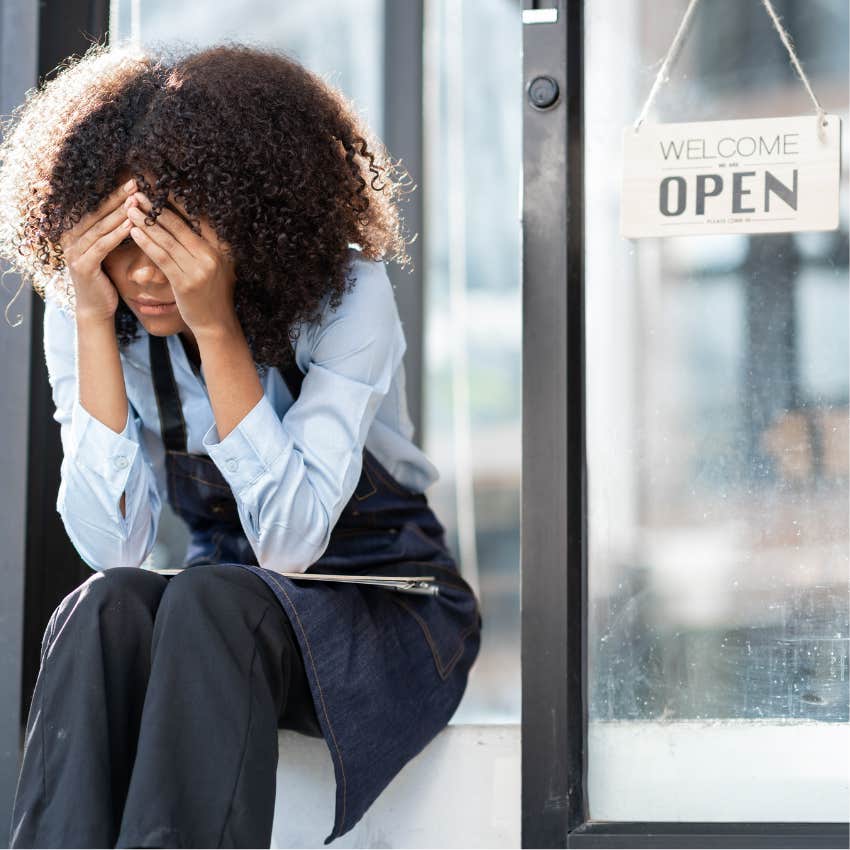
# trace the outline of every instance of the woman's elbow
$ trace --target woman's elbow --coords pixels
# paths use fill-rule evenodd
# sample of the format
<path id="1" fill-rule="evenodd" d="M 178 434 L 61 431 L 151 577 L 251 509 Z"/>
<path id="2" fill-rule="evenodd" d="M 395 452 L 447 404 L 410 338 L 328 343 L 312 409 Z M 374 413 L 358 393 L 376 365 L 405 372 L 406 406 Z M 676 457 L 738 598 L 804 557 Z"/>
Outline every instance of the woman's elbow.
<path id="1" fill-rule="evenodd" d="M 267 528 L 255 550 L 259 566 L 278 573 L 293 572 L 304 572 L 324 554 L 329 542 L 329 533 L 325 533 L 321 540 L 310 539 L 304 535 L 297 535 L 290 529 L 278 524 L 273 524 Z"/>

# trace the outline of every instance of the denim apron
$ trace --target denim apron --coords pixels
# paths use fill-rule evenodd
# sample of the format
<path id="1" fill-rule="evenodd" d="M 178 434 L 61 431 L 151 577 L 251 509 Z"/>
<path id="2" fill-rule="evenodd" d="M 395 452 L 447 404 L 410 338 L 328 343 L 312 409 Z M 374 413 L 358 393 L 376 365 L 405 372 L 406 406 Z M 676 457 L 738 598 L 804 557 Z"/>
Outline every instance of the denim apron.
<path id="1" fill-rule="evenodd" d="M 190 528 L 190 540 L 183 567 L 226 563 L 254 572 L 271 588 L 295 628 L 319 722 L 333 762 L 336 784 L 334 825 L 325 845 L 351 829 L 398 772 L 448 724 L 465 690 L 469 671 L 479 652 L 482 620 L 476 595 L 460 573 L 445 543 L 444 530 L 422 493 L 415 493 L 392 477 L 375 456 L 364 446 L 361 476 L 333 531 L 326 551 L 305 572 L 435 576 L 438 594 L 410 594 L 375 586 L 291 579 L 261 567 L 240 523 L 233 492 L 209 455 L 187 453 L 186 430 L 166 338 L 149 335 L 151 370 L 164 442 L 168 503 Z M 280 371 L 294 400 L 298 397 L 304 375 L 293 358 Z"/>

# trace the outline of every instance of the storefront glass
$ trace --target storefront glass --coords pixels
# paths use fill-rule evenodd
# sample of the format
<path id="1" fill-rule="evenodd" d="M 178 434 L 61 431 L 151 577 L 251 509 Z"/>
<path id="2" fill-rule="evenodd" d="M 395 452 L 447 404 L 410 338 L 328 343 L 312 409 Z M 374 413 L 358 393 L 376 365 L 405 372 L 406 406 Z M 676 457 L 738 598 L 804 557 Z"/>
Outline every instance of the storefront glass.
<path id="1" fill-rule="evenodd" d="M 848 6 L 845 0 L 774 2 L 822 105 L 844 121 L 840 229 L 832 232 L 624 239 L 618 234 L 622 128 L 635 122 L 687 5 L 686 0 L 587 0 L 585 42 L 586 333 L 587 337 L 589 802 L 591 819 L 626 821 L 846 821 L 848 792 L 848 466 L 848 144 Z M 760 1 L 713 0 L 699 4 L 669 79 L 661 89 L 647 122 L 674 122 L 803 115 L 816 113 Z"/>

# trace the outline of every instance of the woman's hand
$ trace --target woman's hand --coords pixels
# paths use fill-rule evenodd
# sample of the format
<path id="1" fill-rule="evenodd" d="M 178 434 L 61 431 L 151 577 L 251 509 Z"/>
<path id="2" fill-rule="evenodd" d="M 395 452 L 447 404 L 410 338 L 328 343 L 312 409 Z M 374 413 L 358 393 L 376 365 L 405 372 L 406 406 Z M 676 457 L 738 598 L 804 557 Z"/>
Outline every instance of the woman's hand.
<path id="1" fill-rule="evenodd" d="M 127 217 L 123 204 L 129 191 L 122 186 L 115 190 L 103 200 L 96 210 L 83 216 L 73 227 L 63 233 L 59 241 L 70 277 L 74 285 L 76 319 L 112 321 L 119 302 L 119 294 L 113 283 L 103 270 L 101 264 L 105 257 L 129 235 L 132 222 Z M 136 186 L 134 180 L 130 190 Z"/>
<path id="2" fill-rule="evenodd" d="M 145 195 L 139 192 L 131 196 L 125 203 L 127 214 L 135 226 L 130 230 L 130 234 L 142 250 L 151 258 L 167 277 L 171 285 L 180 315 L 196 336 L 231 329 L 238 322 L 234 308 L 233 293 L 236 279 L 235 268 L 227 247 L 207 224 L 201 223 L 201 235 L 196 234 L 179 214 L 166 208 L 160 212 L 156 221 L 150 225 L 146 220 L 151 204 Z"/>

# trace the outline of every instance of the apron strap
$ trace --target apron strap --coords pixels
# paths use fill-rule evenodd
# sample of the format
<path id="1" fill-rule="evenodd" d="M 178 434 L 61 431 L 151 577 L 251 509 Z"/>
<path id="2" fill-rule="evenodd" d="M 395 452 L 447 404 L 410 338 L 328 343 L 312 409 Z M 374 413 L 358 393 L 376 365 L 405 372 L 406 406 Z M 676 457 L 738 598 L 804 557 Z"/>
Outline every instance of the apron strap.
<path id="1" fill-rule="evenodd" d="M 294 402 L 299 396 L 302 382 L 305 376 L 299 368 L 295 359 L 295 353 L 290 339 L 289 346 L 290 357 L 285 367 L 278 368 L 293 398 Z"/>
<path id="2" fill-rule="evenodd" d="M 177 386 L 173 371 L 168 347 L 167 338 L 149 334 L 149 347 L 151 370 L 159 415 L 163 442 L 167 450 L 187 452 L 187 433 Z"/>

